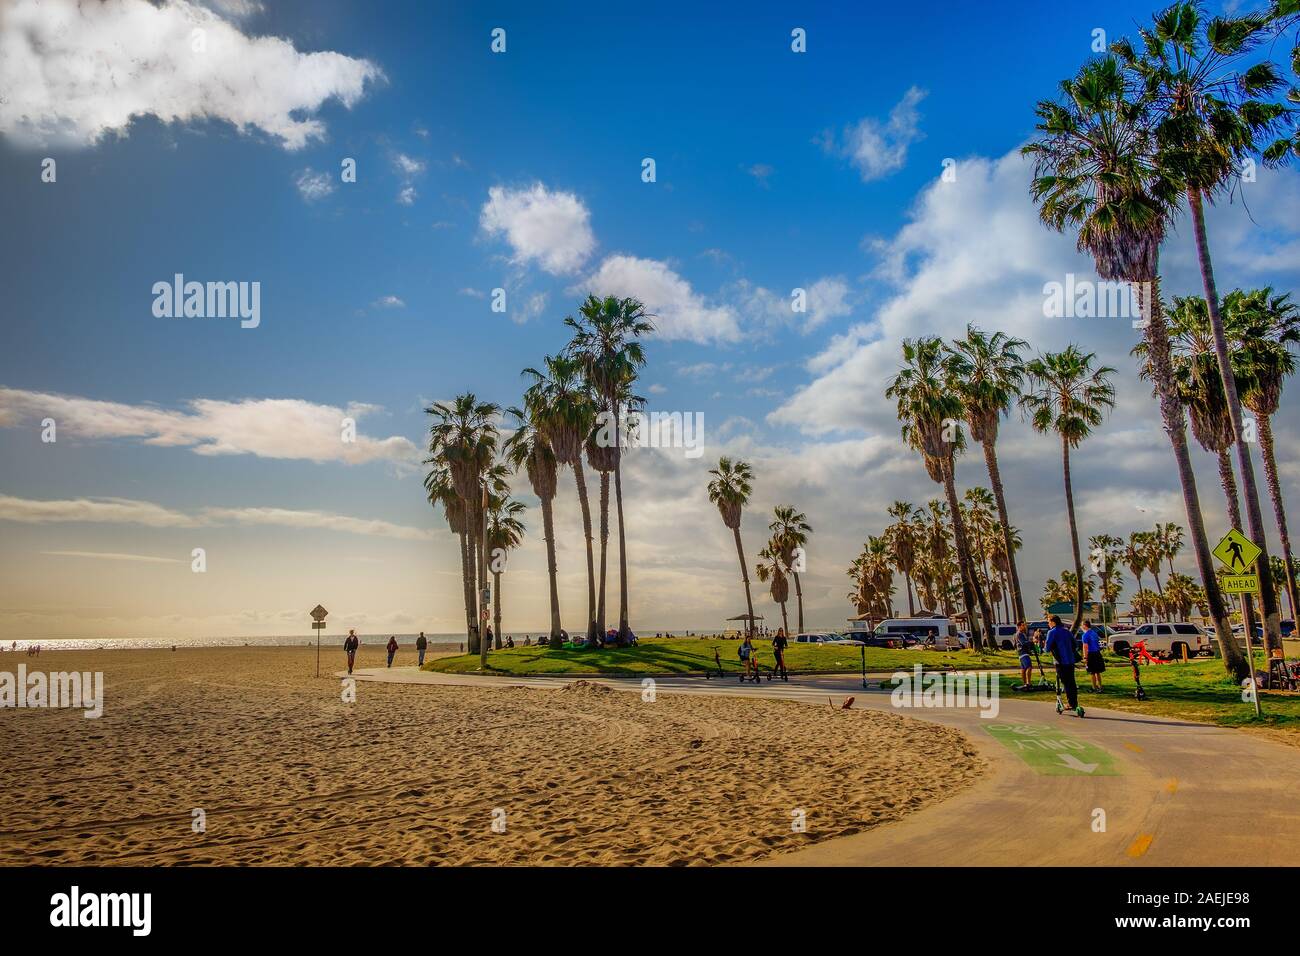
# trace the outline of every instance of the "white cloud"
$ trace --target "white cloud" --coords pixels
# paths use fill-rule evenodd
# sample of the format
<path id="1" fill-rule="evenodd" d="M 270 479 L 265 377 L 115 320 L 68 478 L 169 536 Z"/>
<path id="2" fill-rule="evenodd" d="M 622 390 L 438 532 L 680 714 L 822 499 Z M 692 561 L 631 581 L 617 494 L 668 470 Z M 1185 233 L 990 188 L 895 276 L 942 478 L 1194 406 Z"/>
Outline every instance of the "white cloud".
<path id="1" fill-rule="evenodd" d="M 400 188 L 397 198 L 399 204 L 408 206 L 413 205 L 418 195 L 418 193 L 414 186 L 408 185 Z"/>
<path id="2" fill-rule="evenodd" d="M 383 520 L 362 518 L 319 511 L 286 509 L 273 507 L 205 508 L 194 514 L 188 514 L 145 501 L 105 497 L 87 497 L 72 499 L 28 499 L 0 494 L 0 520 L 32 524 L 63 523 L 118 524 L 141 525 L 156 528 L 191 528 L 230 524 L 320 529 L 403 540 L 425 540 L 434 536 L 431 530 L 406 526 Z"/>
<path id="3" fill-rule="evenodd" d="M 205 399 L 190 400 L 187 410 L 165 409 L 148 405 L 135 405 L 0 387 L 0 427 L 16 427 L 49 417 L 55 419 L 60 435 L 93 439 L 131 439 L 153 446 L 186 447 L 201 455 L 249 454 L 264 458 L 359 463 L 387 461 L 403 465 L 417 463 L 422 456 L 413 442 L 401 436 L 375 438 L 357 433 L 355 442 L 342 441 L 342 422 L 345 417 L 356 420 L 380 410 L 375 406 L 353 402 L 344 408 L 291 399 L 246 399 L 234 402 Z"/>
<path id="4" fill-rule="evenodd" d="M 389 294 L 382 296 L 372 303 L 373 307 L 389 309 L 394 308 L 404 308 L 406 304 L 402 299 L 395 295 Z"/>
<path id="5" fill-rule="evenodd" d="M 704 344 L 734 342 L 740 340 L 740 315 L 730 304 L 711 305 L 692 289 L 690 284 L 663 262 L 616 254 L 605 259 L 595 273 L 583 283 L 583 288 L 596 294 L 638 298 L 653 315 L 658 337 L 670 340 L 686 340 Z"/>
<path id="6" fill-rule="evenodd" d="M 867 117 L 845 128 L 839 141 L 829 132 L 823 135 L 821 142 L 826 151 L 846 157 L 858 170 L 863 181 L 867 182 L 886 177 L 904 166 L 910 145 L 922 137 L 919 127 L 920 116 L 917 107 L 928 93 L 914 85 L 906 91 L 902 98 L 893 108 L 887 121 Z"/>
<path id="7" fill-rule="evenodd" d="M 92 145 L 111 133 L 126 133 L 135 117 L 153 116 L 166 123 L 211 119 L 226 121 L 243 131 L 259 129 L 291 151 L 325 135 L 325 124 L 311 116 L 332 98 L 351 108 L 383 74 L 376 64 L 329 51 L 301 54 L 288 41 L 274 37 L 251 37 L 210 10 L 179 0 L 164 0 L 158 6 L 141 0 L 107 0 L 101 3 L 78 3 L 73 0 L 11 0 L 0 23 L 0 87 L 8 94 L 0 104 L 0 132 L 34 144 L 57 142 Z M 252 4 L 233 4 L 251 11 Z"/>
<path id="8" fill-rule="evenodd" d="M 315 171 L 309 167 L 295 174 L 294 182 L 303 200 L 310 203 L 326 197 L 334 191 L 335 187 L 332 177 L 328 173 Z"/>
<path id="9" fill-rule="evenodd" d="M 851 293 L 848 283 L 842 276 L 821 277 L 812 283 L 800 286 L 803 290 L 803 312 L 796 312 L 794 290 L 786 296 L 742 278 L 728 285 L 723 294 L 737 303 L 738 310 L 769 330 L 790 327 L 797 328 L 803 335 L 813 331 L 829 320 L 850 314 L 851 307 L 848 301 Z"/>
<path id="10" fill-rule="evenodd" d="M 70 550 L 47 550 L 39 552 L 43 555 L 72 557 L 116 561 L 122 561 L 144 563 L 181 563 L 181 559 L 124 553 L 106 552 L 94 552 Z"/>
<path id="11" fill-rule="evenodd" d="M 758 163 L 746 168 L 745 171 L 752 177 L 765 189 L 770 187 L 769 180 L 775 171 L 773 167 L 767 164 L 762 163 Z"/>
<path id="12" fill-rule="evenodd" d="M 412 178 L 417 175 L 422 174 L 427 165 L 422 161 L 399 152 L 393 155 L 393 162 L 394 166 L 400 174 L 408 178 Z"/>
<path id="13" fill-rule="evenodd" d="M 61 500 L 39 500 L 0 495 L 0 520 L 28 523 L 75 522 L 137 524 L 153 527 L 193 527 L 199 524 L 197 520 L 186 514 L 148 502 L 117 498 L 84 498 Z"/>
<path id="14" fill-rule="evenodd" d="M 551 191 L 539 182 L 529 187 L 517 190 L 498 186 L 489 189 L 489 197 L 480 210 L 480 226 L 488 236 L 504 238 L 513 251 L 512 262 L 519 265 L 536 264 L 551 274 L 570 274 L 580 269 L 596 247 L 588 209 L 578 196 L 570 192 Z"/>

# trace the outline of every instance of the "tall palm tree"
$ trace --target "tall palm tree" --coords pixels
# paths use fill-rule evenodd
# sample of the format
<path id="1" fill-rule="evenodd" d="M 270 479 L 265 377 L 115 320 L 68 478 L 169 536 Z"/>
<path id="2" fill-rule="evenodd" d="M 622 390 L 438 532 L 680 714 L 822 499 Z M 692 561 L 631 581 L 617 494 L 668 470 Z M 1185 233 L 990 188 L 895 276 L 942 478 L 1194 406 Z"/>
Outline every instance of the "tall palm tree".
<path id="1" fill-rule="evenodd" d="M 862 554 L 864 571 L 876 596 L 878 611 L 883 618 L 894 617 L 892 600 L 895 590 L 892 580 L 892 571 L 889 552 L 887 543 L 883 537 L 869 535 Z"/>
<path id="2" fill-rule="evenodd" d="M 994 556 L 993 540 L 1000 532 L 999 523 L 994 516 L 995 498 L 988 489 L 977 486 L 967 489 L 964 494 L 963 516 L 972 532 L 974 543 L 973 559 L 977 559 L 977 568 L 980 572 L 982 585 L 992 590 L 992 575 L 989 561 Z"/>
<path id="3" fill-rule="evenodd" d="M 550 618 L 549 648 L 559 648 L 561 641 L 561 623 L 559 605 L 553 510 L 553 503 L 557 492 L 558 464 L 553 450 L 527 407 L 523 409 L 511 407 L 508 411 L 516 421 L 516 428 L 505 444 L 505 456 L 515 470 L 523 469 L 534 493 L 540 501 L 543 520 L 543 535 L 546 546 L 549 584 Z"/>
<path id="4" fill-rule="evenodd" d="M 583 465 L 584 445 L 595 424 L 595 404 L 583 375 L 583 368 L 578 359 L 561 355 L 544 357 L 544 371 L 529 367 L 522 374 L 532 380 L 525 394 L 525 403 L 531 406 L 534 419 L 550 444 L 559 466 L 572 466 L 580 505 L 587 559 L 588 614 L 587 636 L 589 640 L 598 639 L 603 633 L 598 630 L 591 512 Z"/>
<path id="5" fill-rule="evenodd" d="M 1001 417 L 1007 413 L 1019 395 L 1024 375 L 1024 363 L 1019 351 L 1028 343 L 999 331 L 990 335 L 968 324 L 965 338 L 955 340 L 949 348 L 948 371 L 951 383 L 961 397 L 971 435 L 982 447 L 1003 532 L 1011 527 L 996 452 L 996 443 Z M 1003 552 L 1006 556 L 1012 602 L 1017 621 L 1024 619 L 1025 614 L 1014 550 L 1009 541 L 1003 540 Z"/>
<path id="6" fill-rule="evenodd" d="M 450 403 L 434 402 L 424 410 L 432 419 L 429 443 L 430 461 L 445 463 L 449 480 L 464 509 L 466 526 L 473 550 L 474 581 L 478 586 L 472 601 L 477 611 L 467 637 L 470 653 L 478 652 L 485 663 L 486 646 L 479 641 L 487 608 L 480 591 L 486 580 L 484 525 L 487 488 L 484 482 L 496 458 L 499 436 L 496 421 L 500 413 L 499 405 L 479 401 L 473 393 L 462 393 Z"/>
<path id="7" fill-rule="evenodd" d="M 904 577 L 908 603 L 909 616 L 915 616 L 916 610 L 913 595 L 912 579 L 917 556 L 917 527 L 913 520 L 914 507 L 910 502 L 894 501 L 886 511 L 896 521 L 885 530 L 885 536 L 889 545 L 894 566 Z"/>
<path id="8" fill-rule="evenodd" d="M 1264 145 L 1287 112 L 1284 106 L 1266 99 L 1285 85 L 1277 68 L 1265 58 L 1247 66 L 1243 61 L 1271 37 L 1271 21 L 1265 14 L 1207 18 L 1192 0 L 1180 0 L 1154 16 L 1150 29 L 1140 29 L 1141 52 L 1126 37 L 1112 46 L 1141 88 L 1155 133 L 1156 160 L 1179 181 L 1188 205 L 1219 371 L 1233 426 L 1242 490 L 1251 537 L 1262 552 L 1255 569 L 1259 575 L 1266 650 L 1282 652 L 1278 606 L 1274 596 L 1267 544 L 1249 444 L 1244 440 L 1241 408 L 1208 243 L 1203 204 L 1236 183 L 1242 162 L 1261 150 L 1273 151 L 1282 141 Z"/>
<path id="9" fill-rule="evenodd" d="M 424 484 L 430 504 L 436 507 L 441 505 L 450 530 L 458 538 L 462 580 L 463 597 L 466 617 L 467 640 L 471 640 L 475 625 L 474 583 L 469 544 L 469 530 L 464 502 L 456 493 L 451 481 L 449 470 L 445 462 L 436 457 L 430 457 L 423 462 L 432 466 L 425 479 Z"/>
<path id="10" fill-rule="evenodd" d="M 991 611 L 983 590 L 978 587 L 955 487 L 955 454 L 965 442 L 960 424 L 963 414 L 961 399 L 950 389 L 943 365 L 943 345 L 939 337 L 923 337 L 915 340 L 905 339 L 902 344 L 904 366 L 891 380 L 884 394 L 896 401 L 902 435 L 906 442 L 921 454 L 929 477 L 944 486 L 953 527 L 967 620 L 975 648 L 996 647 L 992 627 Z M 977 613 L 984 630 L 983 638 L 976 622 Z"/>
<path id="11" fill-rule="evenodd" d="M 747 565 L 744 556 L 740 527 L 743 510 L 752 493 L 753 476 L 751 466 L 746 462 L 723 456 L 719 461 L 718 467 L 708 472 L 715 477 L 708 484 L 709 500 L 717 507 L 725 526 L 732 530 L 745 591 L 747 619 L 746 624 L 746 633 L 752 635 L 754 620 L 752 597 Z"/>
<path id="12" fill-rule="evenodd" d="M 1292 620 L 1296 619 L 1300 603 L 1284 502 L 1278 475 L 1271 418 L 1279 409 L 1284 380 L 1295 372 L 1296 364 L 1290 346 L 1300 341 L 1300 308 L 1290 301 L 1290 295 L 1274 295 L 1271 286 L 1246 293 L 1236 290 L 1225 297 L 1224 308 L 1234 346 L 1234 367 L 1240 365 L 1247 383 L 1241 394 L 1243 402 L 1256 416 L 1265 474 L 1282 547 L 1284 576 Z"/>
<path id="13" fill-rule="evenodd" d="M 1115 405 L 1115 390 L 1109 379 L 1116 369 L 1106 366 L 1094 367 L 1095 353 L 1084 353 L 1072 344 L 1060 353 L 1046 353 L 1027 364 L 1026 371 L 1033 389 L 1020 397 L 1020 403 L 1029 416 L 1033 428 L 1040 433 L 1054 432 L 1060 439 L 1067 511 L 1077 587 L 1072 630 L 1078 630 L 1083 617 L 1084 593 L 1083 572 L 1073 494 L 1070 453 L 1104 421 L 1104 413 Z"/>
<path id="14" fill-rule="evenodd" d="M 590 294 L 579 310 L 579 317 L 566 316 L 565 323 L 574 331 L 568 350 L 580 363 L 597 396 L 613 439 L 613 468 L 615 497 L 618 522 L 620 590 L 619 637 L 623 641 L 629 636 L 626 540 L 623 512 L 622 481 L 622 410 L 619 404 L 620 391 L 630 388 L 645 363 L 644 349 L 640 338 L 654 331 L 654 326 L 642 303 L 633 298 L 606 297 L 602 299 Z M 598 431 L 598 443 L 602 440 Z"/>
<path id="15" fill-rule="evenodd" d="M 773 541 L 778 544 L 778 552 L 795 583 L 797 606 L 797 618 L 799 633 L 804 631 L 804 612 L 800 573 L 800 569 L 804 564 L 796 559 L 803 555 L 809 536 L 813 530 L 809 524 L 806 515 L 789 505 L 778 505 L 774 511 L 774 520 L 768 527 L 773 533 Z"/>
<path id="16" fill-rule="evenodd" d="M 509 552 L 518 548 L 522 542 L 526 529 L 521 517 L 526 509 L 522 503 L 511 499 L 506 495 L 493 494 L 489 496 L 487 524 L 487 541 L 490 557 L 489 568 L 493 576 L 495 638 L 499 649 L 503 640 L 501 623 L 503 602 L 501 590 L 501 577 L 506 565 L 505 559 Z"/>
<path id="17" fill-rule="evenodd" d="M 787 568 L 780 554 L 780 543 L 774 538 L 758 553 L 759 561 L 756 567 L 756 572 L 760 582 L 769 584 L 769 595 L 781 607 L 782 627 L 789 634 L 787 609 L 786 605 L 789 597 L 789 586 L 787 576 Z"/>
<path id="18" fill-rule="evenodd" d="M 1061 82 L 1062 101 L 1043 100 L 1037 106 L 1039 138 L 1022 148 L 1036 163 L 1031 193 L 1039 205 L 1040 220 L 1057 231 L 1076 231 L 1079 249 L 1092 256 L 1100 279 L 1133 283 L 1137 292 L 1163 426 L 1173 451 L 1191 539 L 1226 670 L 1238 681 L 1249 671 L 1231 630 L 1231 624 L 1216 578 L 1186 438 L 1184 414 L 1171 364 L 1169 339 L 1159 289 L 1159 248 L 1174 214 L 1180 187 L 1153 158 L 1155 143 L 1143 94 L 1130 95 L 1118 59 L 1108 56 L 1086 64 L 1074 78 Z"/>

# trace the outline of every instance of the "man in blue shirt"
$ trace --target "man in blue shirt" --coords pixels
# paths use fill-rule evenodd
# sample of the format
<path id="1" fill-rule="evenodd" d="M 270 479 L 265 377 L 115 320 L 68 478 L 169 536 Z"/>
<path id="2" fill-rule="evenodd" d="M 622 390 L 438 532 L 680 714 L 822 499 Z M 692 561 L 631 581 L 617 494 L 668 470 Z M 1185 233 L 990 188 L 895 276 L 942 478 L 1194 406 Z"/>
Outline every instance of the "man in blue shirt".
<path id="1" fill-rule="evenodd" d="M 1055 660 L 1056 675 L 1060 684 L 1064 689 L 1069 707 L 1079 716 L 1083 717 L 1083 708 L 1079 706 L 1077 689 L 1074 670 L 1075 660 L 1073 635 L 1070 630 L 1063 628 L 1059 615 L 1051 615 L 1049 621 L 1052 626 L 1048 633 L 1045 644 L 1045 648 Z"/>

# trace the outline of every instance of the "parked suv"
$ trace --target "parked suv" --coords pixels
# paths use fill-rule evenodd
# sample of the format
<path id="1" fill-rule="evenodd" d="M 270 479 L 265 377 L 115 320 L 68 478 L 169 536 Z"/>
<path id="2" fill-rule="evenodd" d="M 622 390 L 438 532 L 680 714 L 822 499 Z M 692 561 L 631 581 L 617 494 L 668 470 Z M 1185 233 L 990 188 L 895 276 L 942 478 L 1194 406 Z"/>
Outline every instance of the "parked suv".
<path id="1" fill-rule="evenodd" d="M 1215 643 L 1198 624 L 1183 622 L 1155 622 L 1141 625 L 1132 633 L 1115 634 L 1112 639 L 1112 647 L 1119 656 L 1127 656 L 1131 645 L 1138 641 L 1144 641 L 1148 652 L 1167 659 L 1182 658 L 1184 646 L 1188 656 L 1215 656 Z"/>

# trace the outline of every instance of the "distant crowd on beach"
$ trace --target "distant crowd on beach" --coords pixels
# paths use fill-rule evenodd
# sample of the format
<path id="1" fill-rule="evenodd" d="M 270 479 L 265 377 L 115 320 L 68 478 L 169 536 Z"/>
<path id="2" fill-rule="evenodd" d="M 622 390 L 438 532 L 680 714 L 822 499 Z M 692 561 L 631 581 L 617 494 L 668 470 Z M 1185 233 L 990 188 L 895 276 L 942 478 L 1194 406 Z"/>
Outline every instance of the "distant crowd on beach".
<path id="1" fill-rule="evenodd" d="M 27 645 L 25 649 L 27 656 L 34 656 L 39 655 L 41 648 L 41 644 Z M 7 650 L 17 652 L 17 641 L 13 641 L 8 649 L 0 644 L 0 653 Z"/>

